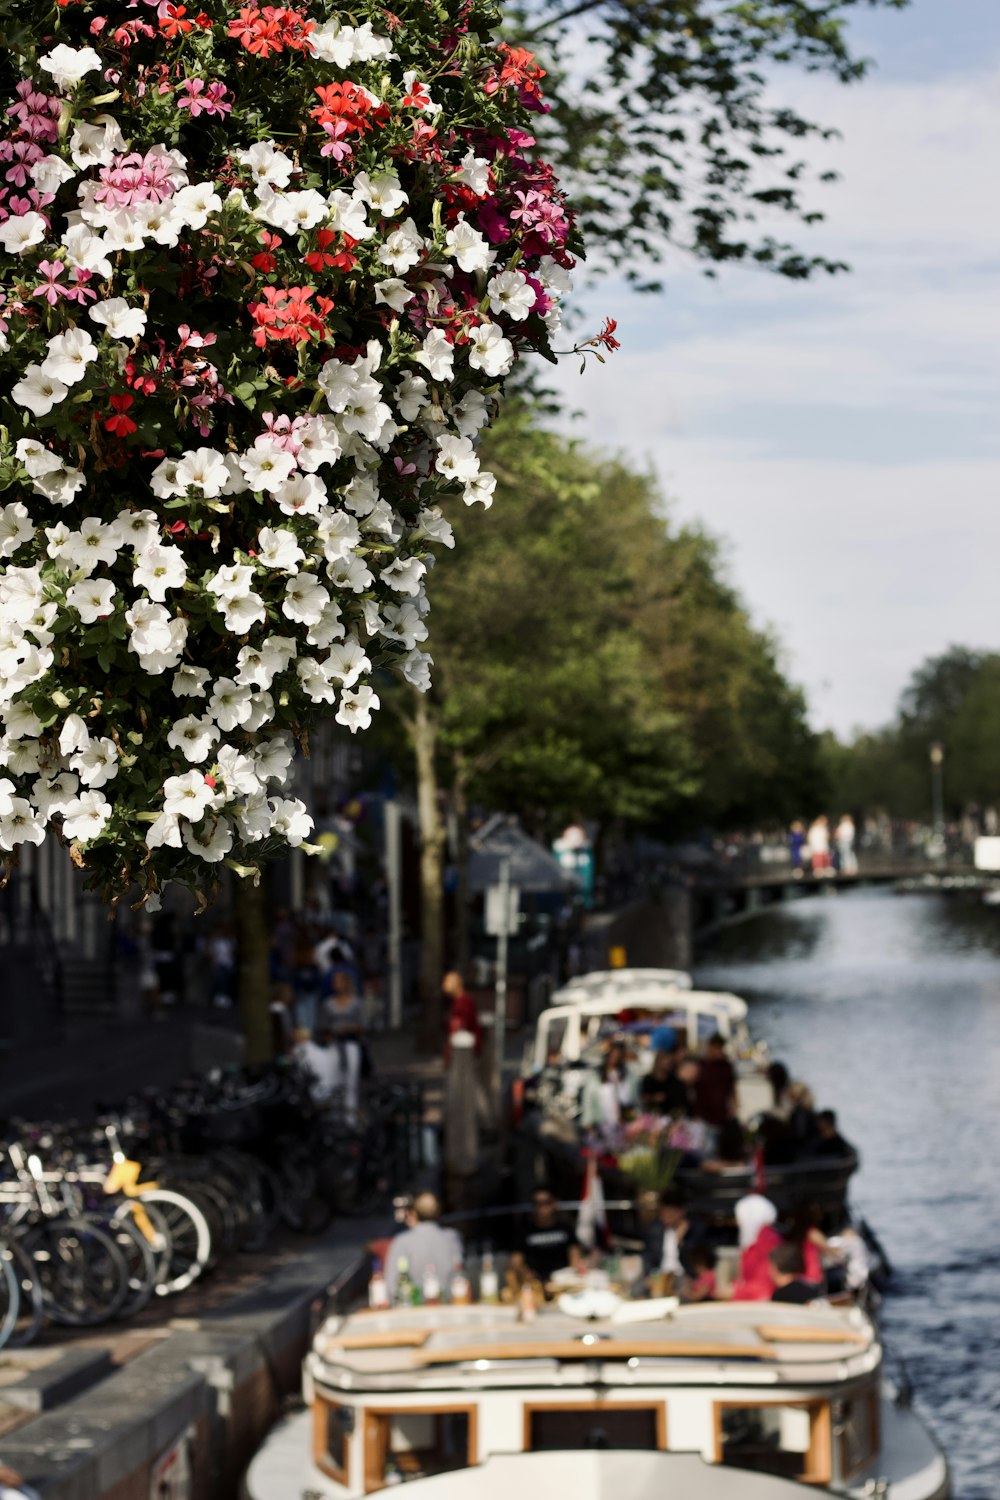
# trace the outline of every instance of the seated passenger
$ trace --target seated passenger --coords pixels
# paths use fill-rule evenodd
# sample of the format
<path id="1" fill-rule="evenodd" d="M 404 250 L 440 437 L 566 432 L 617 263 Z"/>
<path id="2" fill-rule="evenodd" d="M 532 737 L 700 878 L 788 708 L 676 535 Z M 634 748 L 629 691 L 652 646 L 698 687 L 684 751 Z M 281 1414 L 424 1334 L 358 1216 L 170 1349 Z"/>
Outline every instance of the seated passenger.
<path id="1" fill-rule="evenodd" d="M 410 1277 L 418 1288 L 422 1286 L 426 1272 L 433 1267 L 440 1287 L 448 1287 L 455 1268 L 463 1259 L 462 1241 L 454 1229 L 444 1228 L 437 1222 L 441 1213 L 441 1204 L 432 1192 L 421 1192 L 414 1201 L 412 1226 L 405 1229 L 391 1241 L 385 1261 L 385 1278 L 390 1299 L 395 1299 L 400 1257 L 406 1260 Z"/>
<path id="2" fill-rule="evenodd" d="M 811 1143 L 811 1155 L 819 1157 L 846 1157 L 852 1153 L 853 1148 L 839 1133 L 836 1113 L 832 1110 L 826 1109 L 818 1112 L 816 1116 L 817 1138 Z"/>
<path id="3" fill-rule="evenodd" d="M 785 1093 L 789 1106 L 788 1124 L 795 1142 L 796 1154 L 802 1156 L 810 1154 L 812 1142 L 816 1135 L 816 1121 L 813 1095 L 807 1085 L 801 1082 L 792 1082 Z"/>
<path id="4" fill-rule="evenodd" d="M 652 1279 L 662 1275 L 678 1279 L 685 1274 L 696 1274 L 691 1256 L 695 1246 L 707 1242 L 707 1230 L 702 1222 L 689 1214 L 683 1193 L 675 1188 L 666 1188 L 660 1194 L 657 1220 L 646 1231 L 643 1258 L 646 1275 Z"/>
<path id="5" fill-rule="evenodd" d="M 642 1078 L 639 1091 L 640 1108 L 642 1112 L 662 1116 L 674 1115 L 687 1113 L 689 1100 L 689 1088 L 677 1075 L 675 1064 L 676 1056 L 675 1051 L 659 1050 L 655 1052 L 651 1070 Z"/>
<path id="6" fill-rule="evenodd" d="M 584 1127 L 612 1128 L 621 1123 L 623 1115 L 634 1108 L 636 1100 L 634 1076 L 626 1061 L 625 1049 L 621 1041 L 613 1040 L 608 1046 L 599 1071 L 589 1073 L 584 1084 L 581 1112 L 581 1122 Z"/>
<path id="7" fill-rule="evenodd" d="M 681 1295 L 684 1302 L 698 1302 L 715 1300 L 717 1293 L 717 1282 L 716 1273 L 717 1255 L 714 1247 L 706 1243 L 692 1245 L 688 1255 L 691 1271 L 684 1281 Z"/>
<path id="8" fill-rule="evenodd" d="M 705 1054 L 700 1063 L 695 1089 L 695 1111 L 698 1117 L 717 1129 L 736 1114 L 736 1075 L 734 1067 L 726 1055 L 724 1038 L 716 1032 L 708 1041 Z"/>
<path id="9" fill-rule="evenodd" d="M 799 1246 L 792 1244 L 782 1244 L 772 1249 L 769 1255 L 769 1264 L 773 1287 L 770 1300 L 776 1302 L 803 1304 L 812 1302 L 823 1297 L 825 1288 L 821 1285 L 805 1280 L 803 1257 Z"/>
<path id="10" fill-rule="evenodd" d="M 520 1280 L 528 1272 L 546 1287 L 556 1272 L 568 1266 L 579 1267 L 583 1261 L 583 1251 L 572 1230 L 560 1221 L 555 1197 L 548 1188 L 537 1188 L 532 1195 L 532 1220 L 522 1233 L 518 1247 L 511 1255 L 511 1269 Z"/>
<path id="11" fill-rule="evenodd" d="M 718 1131 L 714 1153 L 700 1163 L 701 1170 L 720 1173 L 738 1171 L 746 1169 L 748 1156 L 743 1125 L 739 1120 L 733 1119 L 726 1122 Z"/>
<path id="12" fill-rule="evenodd" d="M 782 1238 L 774 1227 L 777 1216 L 775 1205 L 761 1194 L 751 1193 L 740 1199 L 735 1207 L 739 1235 L 740 1257 L 739 1274 L 733 1288 L 732 1299 L 739 1301 L 765 1301 L 770 1299 L 773 1288 L 773 1281 L 768 1257 L 773 1249 L 782 1244 Z"/>

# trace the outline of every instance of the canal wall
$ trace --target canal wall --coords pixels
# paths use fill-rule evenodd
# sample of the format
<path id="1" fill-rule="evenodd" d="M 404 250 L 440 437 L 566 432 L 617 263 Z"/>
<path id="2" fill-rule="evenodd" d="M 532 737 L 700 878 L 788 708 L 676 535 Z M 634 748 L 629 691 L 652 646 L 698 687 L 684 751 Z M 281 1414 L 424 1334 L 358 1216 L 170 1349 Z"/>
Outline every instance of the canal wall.
<path id="1" fill-rule="evenodd" d="M 44 1370 L 30 1383 L 32 1407 L 42 1414 L 0 1437 L 0 1459 L 49 1500 L 236 1500 L 241 1474 L 290 1395 L 299 1388 L 301 1363 L 323 1314 L 357 1296 L 368 1278 L 367 1242 L 390 1231 L 386 1220 L 380 1219 L 343 1226 L 276 1271 L 259 1288 L 234 1298 L 198 1320 L 176 1320 L 166 1337 L 116 1370 L 97 1357 L 92 1384 L 80 1391 L 86 1373 L 78 1369 L 74 1395 L 61 1402 L 46 1390 Z"/>

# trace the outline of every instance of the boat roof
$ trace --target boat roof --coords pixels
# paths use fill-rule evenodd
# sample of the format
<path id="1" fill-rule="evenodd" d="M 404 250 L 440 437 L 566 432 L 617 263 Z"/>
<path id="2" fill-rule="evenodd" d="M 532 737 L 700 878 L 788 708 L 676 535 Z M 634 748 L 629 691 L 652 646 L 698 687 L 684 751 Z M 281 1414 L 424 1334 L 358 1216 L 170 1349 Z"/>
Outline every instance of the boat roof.
<path id="1" fill-rule="evenodd" d="M 630 1003 L 631 993 L 636 990 L 648 993 L 657 988 L 691 990 L 693 986 L 690 974 L 680 969 L 660 968 L 624 968 L 620 969 L 593 971 L 574 978 L 551 996 L 553 1004 L 568 1004 L 591 998 L 621 996 L 621 1004 Z"/>
<path id="2" fill-rule="evenodd" d="M 727 1018 L 732 1024 L 746 1019 L 748 1011 L 746 1002 L 736 995 L 723 992 L 673 989 L 654 985 L 647 990 L 637 986 L 627 992 L 600 994 L 582 997 L 572 1002 L 563 999 L 541 1013 L 540 1022 L 552 1017 L 576 1015 L 589 1016 L 615 1015 L 626 1009 L 690 1014 L 694 1013 Z M 552 996 L 557 1001 L 567 992 L 561 991 Z"/>
<path id="3" fill-rule="evenodd" d="M 835 1384 L 874 1368 L 881 1355 L 873 1323 L 857 1308 L 765 1303 L 723 1303 L 680 1306 L 670 1303 L 622 1302 L 609 1317 L 587 1318 L 547 1305 L 530 1325 L 519 1321 L 517 1307 L 494 1305 L 420 1307 L 360 1312 L 326 1320 L 314 1339 L 311 1367 L 321 1384 L 352 1389 L 486 1388 L 511 1382 L 560 1385 L 655 1384 Z"/>
<path id="4" fill-rule="evenodd" d="M 519 1454 L 492 1455 L 481 1465 L 421 1479 L 420 1500 L 507 1500 L 514 1494 L 525 1500 L 549 1500 L 552 1495 L 571 1494 L 575 1500 L 618 1500 L 625 1494 L 632 1500 L 662 1500 L 665 1495 L 685 1496 L 685 1500 L 803 1500 L 816 1494 L 814 1486 L 762 1473 L 710 1464 L 694 1453 L 583 1449 Z"/>

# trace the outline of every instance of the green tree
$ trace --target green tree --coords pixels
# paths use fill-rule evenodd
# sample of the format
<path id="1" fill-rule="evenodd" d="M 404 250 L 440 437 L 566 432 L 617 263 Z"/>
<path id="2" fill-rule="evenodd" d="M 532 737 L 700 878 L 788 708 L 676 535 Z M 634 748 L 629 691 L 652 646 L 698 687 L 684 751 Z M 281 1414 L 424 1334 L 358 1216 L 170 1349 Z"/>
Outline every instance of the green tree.
<path id="1" fill-rule="evenodd" d="M 544 87 L 552 112 L 537 125 L 546 153 L 572 188 L 587 243 L 636 282 L 648 284 L 648 266 L 678 246 L 707 264 L 745 261 L 796 278 L 843 269 L 843 263 L 805 253 L 767 231 L 767 224 L 783 215 L 807 225 L 824 216 L 805 207 L 802 189 L 810 178 L 800 152 L 810 139 L 827 139 L 832 132 L 772 97 L 780 67 L 794 64 L 851 83 L 864 77 L 868 64 L 853 54 L 847 31 L 852 11 L 881 4 L 900 10 L 908 0 L 564 0 L 521 0 L 508 12 L 514 36 L 536 52 L 551 72 Z"/>
<path id="2" fill-rule="evenodd" d="M 422 990 L 429 1038 L 436 1034 L 438 987 L 442 964 L 441 880 L 445 843 L 441 796 L 449 796 L 463 831 L 470 799 L 513 811 L 546 836 L 573 816 L 675 830 L 710 819 L 785 816 L 796 808 L 799 782 L 819 762 L 800 694 L 783 679 L 772 638 L 754 628 L 738 596 L 722 577 L 717 545 L 695 528 L 670 529 L 652 477 L 543 430 L 521 409 L 510 409 L 486 442 L 484 460 L 498 479 L 496 502 L 488 516 L 476 507 L 456 517 L 457 546 L 438 560 L 429 584 L 434 624 L 434 686 L 426 696 L 393 694 L 415 756 L 421 828 L 424 919 Z"/>

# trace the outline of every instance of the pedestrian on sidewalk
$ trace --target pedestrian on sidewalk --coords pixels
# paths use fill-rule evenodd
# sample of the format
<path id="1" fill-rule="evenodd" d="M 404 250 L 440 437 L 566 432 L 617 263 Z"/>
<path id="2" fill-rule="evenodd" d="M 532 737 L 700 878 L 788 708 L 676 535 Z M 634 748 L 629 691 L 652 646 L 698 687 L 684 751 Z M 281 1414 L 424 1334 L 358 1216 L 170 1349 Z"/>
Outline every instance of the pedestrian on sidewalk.
<path id="1" fill-rule="evenodd" d="M 334 974 L 332 995 L 324 1003 L 322 1011 L 322 1031 L 333 1056 L 332 1074 L 334 1091 L 342 1091 L 345 1117 L 352 1126 L 357 1121 L 361 1078 L 366 1066 L 363 1036 L 365 1020 L 363 1005 L 350 973 L 344 970 Z"/>
<path id="2" fill-rule="evenodd" d="M 446 974 L 442 982 L 442 991 L 449 1003 L 445 1049 L 445 1063 L 450 1062 L 451 1038 L 458 1031 L 469 1031 L 474 1036 L 476 1057 L 482 1053 L 482 1031 L 478 1011 L 474 1001 L 465 988 L 463 977 L 456 969 Z"/>
<path id="3" fill-rule="evenodd" d="M 855 851 L 855 824 L 850 814 L 844 814 L 839 821 L 835 830 L 834 839 L 838 855 L 840 873 L 846 875 L 856 875 L 858 870 L 858 863 Z"/>

